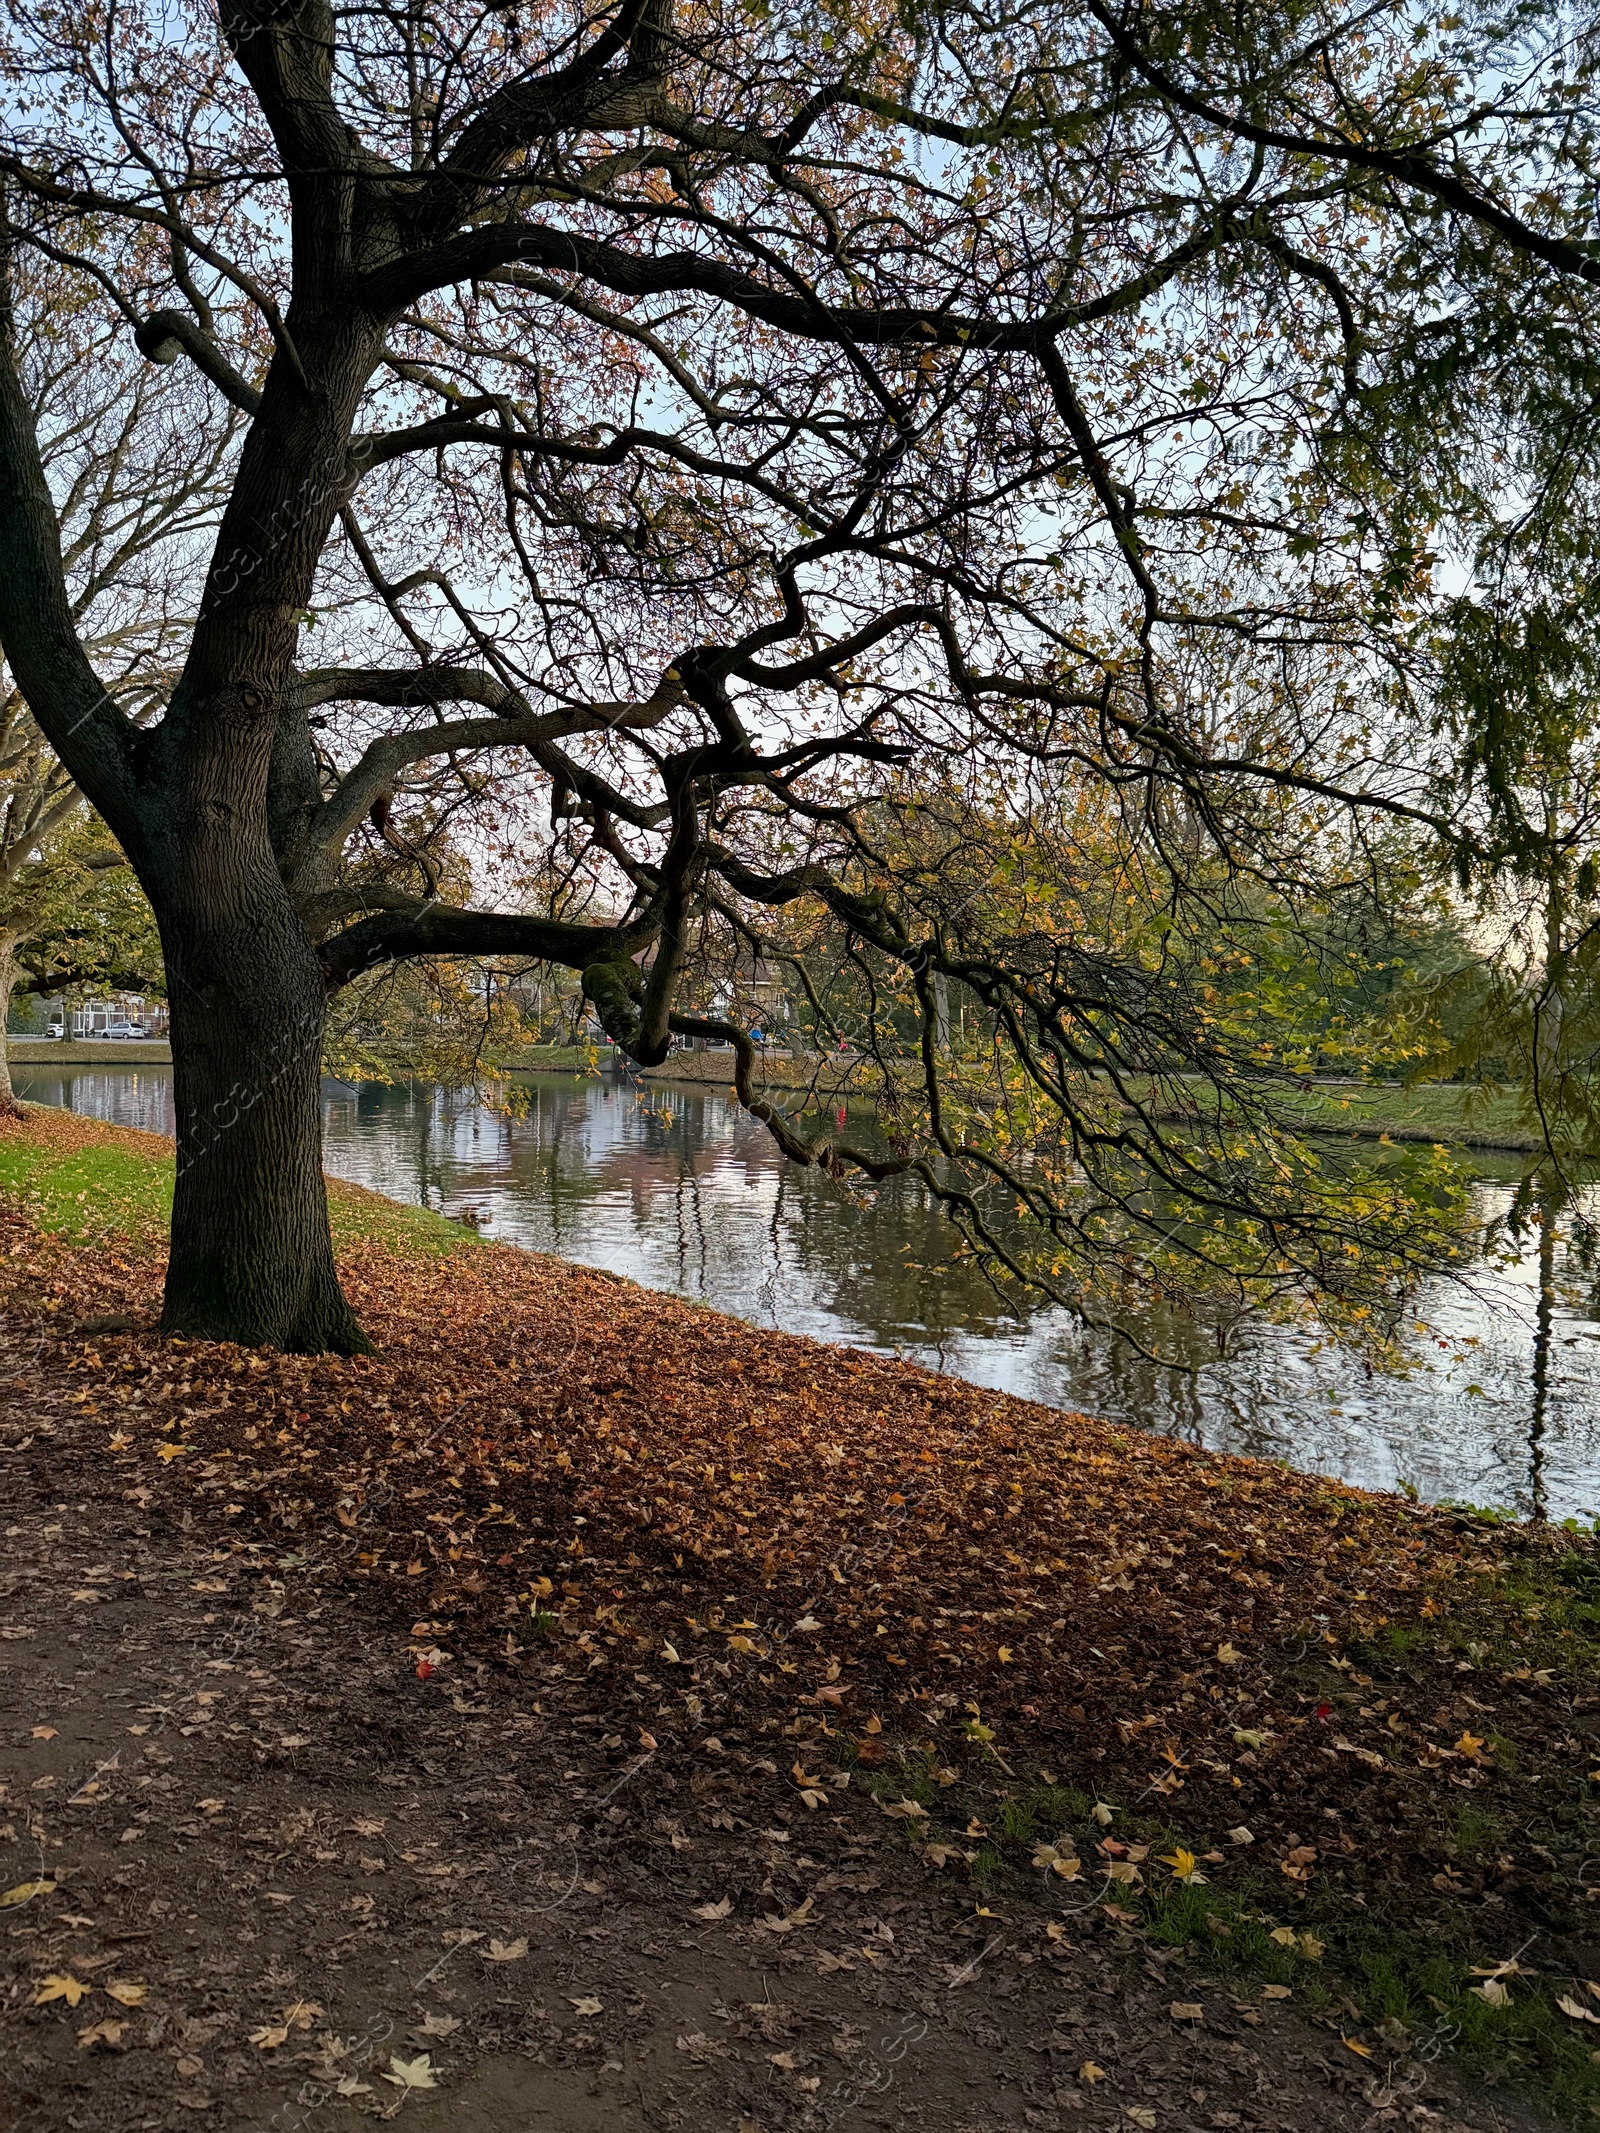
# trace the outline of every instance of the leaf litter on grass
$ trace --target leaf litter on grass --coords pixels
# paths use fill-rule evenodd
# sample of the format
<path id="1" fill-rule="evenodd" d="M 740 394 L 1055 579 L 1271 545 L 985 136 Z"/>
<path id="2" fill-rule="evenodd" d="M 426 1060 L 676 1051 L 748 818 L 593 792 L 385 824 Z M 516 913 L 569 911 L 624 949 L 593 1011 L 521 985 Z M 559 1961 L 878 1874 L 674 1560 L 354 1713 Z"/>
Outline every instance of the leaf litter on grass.
<path id="1" fill-rule="evenodd" d="M 616 1762 L 720 1758 L 751 1787 L 822 1813 L 870 1793 L 935 1867 L 977 1873 L 1009 1847 L 1065 1902 L 1074 1858 L 1144 1916 L 1214 1896 L 1218 1929 L 1310 1904 L 1321 1936 L 1332 1897 L 1410 1888 L 1442 1915 L 1459 1890 L 1427 1848 L 1458 1795 L 1476 1795 L 1512 1829 L 1532 1822 L 1537 1788 L 1590 1786 L 1559 1643 L 1533 1651 L 1539 1607 L 1500 1610 L 1531 1656 L 1460 1658 L 1459 1628 L 1492 1590 L 1542 1576 L 1588 1542 L 1508 1529 L 1058 1412 L 890 1360 L 757 1330 L 595 1272 L 475 1242 L 408 1253 L 391 1233 L 345 1250 L 345 1282 L 380 1354 L 341 1362 L 70 1328 L 118 1306 L 153 1315 L 161 1262 L 146 1244 L 51 1240 L 10 1208 L 12 1306 L 33 1317 L 43 1403 L 117 1424 L 105 1461 L 136 1494 L 202 1489 L 226 1497 L 233 1536 L 218 1581 L 295 1577 L 364 1588 L 423 1693 L 460 1697 L 468 1663 L 579 1680 L 616 1729 Z M 1118 1815 L 1165 1868 L 1158 1886 L 1102 1835 Z M 1524 1856 L 1497 1869 L 1502 1899 L 1546 1873 Z M 1012 1820 L 985 1838 L 994 1799 L 1010 1799 Z M 162 1463 L 182 1431 L 182 1476 Z"/>

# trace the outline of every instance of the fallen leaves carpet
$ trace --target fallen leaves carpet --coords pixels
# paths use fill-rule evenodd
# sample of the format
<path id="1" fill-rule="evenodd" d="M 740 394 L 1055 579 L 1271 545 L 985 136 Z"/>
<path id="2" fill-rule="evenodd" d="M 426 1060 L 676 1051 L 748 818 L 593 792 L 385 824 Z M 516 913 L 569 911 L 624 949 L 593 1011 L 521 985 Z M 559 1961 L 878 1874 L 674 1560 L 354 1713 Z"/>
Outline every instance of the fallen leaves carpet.
<path id="1" fill-rule="evenodd" d="M 1587 1760 L 1582 1692 L 1551 1668 L 1388 1656 L 1381 1687 L 1370 1656 L 1390 1632 L 1457 1620 L 1528 1541 L 1249 1461 L 1216 1459 L 871 1357 L 763 1332 L 585 1270 L 477 1244 L 428 1254 L 374 1241 L 346 1252 L 346 1283 L 380 1355 L 340 1363 L 156 1339 L 159 1255 L 140 1241 L 51 1239 L 16 1205 L 4 1210 L 8 1596 L 0 1600 L 16 1889 L 51 1883 L 15 1902 L 7 2050 L 18 2125 L 163 2125 L 223 2107 L 228 2126 L 425 2106 L 440 2081 L 457 2125 L 742 2124 L 1350 2126 L 1438 2111 L 1452 2124 L 1521 2124 L 1530 2102 L 1459 2104 L 1437 2041 L 1318 1988 L 1320 1904 L 1408 1900 L 1417 1918 L 1471 1900 L 1502 1955 L 1528 1936 L 1582 1988 L 1582 1894 L 1527 1841 L 1480 1867 L 1445 1848 L 1438 1802 L 1522 1813 L 1519 1788 L 1572 1791 Z M 1220 1984 L 1188 1958 L 1267 1952 Z M 49 1978 L 89 1988 L 72 2008 Z"/>

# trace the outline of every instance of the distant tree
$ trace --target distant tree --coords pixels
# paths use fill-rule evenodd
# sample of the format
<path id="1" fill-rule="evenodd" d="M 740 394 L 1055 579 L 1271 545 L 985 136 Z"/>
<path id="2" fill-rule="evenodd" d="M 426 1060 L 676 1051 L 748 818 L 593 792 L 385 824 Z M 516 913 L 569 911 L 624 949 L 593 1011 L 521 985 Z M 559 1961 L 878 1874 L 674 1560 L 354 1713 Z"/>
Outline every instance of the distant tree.
<path id="1" fill-rule="evenodd" d="M 136 729 L 157 709 L 173 679 L 172 655 L 183 639 L 186 619 L 176 599 L 184 550 L 212 526 L 232 418 L 201 405 L 173 406 L 78 282 L 35 253 L 11 262 L 18 317 L 16 348 L 37 409 L 40 464 L 54 495 L 69 615 L 102 674 L 108 696 Z M 14 677 L 0 669 L 0 1109 L 14 1107 L 4 1041 L 6 1014 L 15 990 L 51 993 L 67 987 L 161 991 L 162 965 L 154 919 L 125 857 L 46 737 Z"/>
<path id="2" fill-rule="evenodd" d="M 1481 951 L 1449 960 L 1430 977 L 1430 1004 L 1442 1040 L 1422 1057 L 1421 1070 L 1515 1096 L 1543 1151 L 1546 1197 L 1570 1198 L 1585 1158 L 1600 1150 L 1600 630 L 1586 585 L 1566 600 L 1513 560 L 1498 585 L 1481 586 L 1452 604 L 1440 642 L 1440 714 L 1453 735 L 1460 765 L 1461 800 L 1483 823 L 1481 862 L 1472 885 Z"/>
<path id="3" fill-rule="evenodd" d="M 0 822 L 0 1113 L 16 1110 L 5 1031 L 12 999 L 17 992 L 50 995 L 75 989 L 162 994 L 165 978 L 153 914 L 124 857 L 56 766 L 53 775 L 40 765 L 18 776 L 20 765 L 0 754 L 0 793 L 10 784 Z M 53 808 L 46 798 L 53 784 L 58 794 Z"/>

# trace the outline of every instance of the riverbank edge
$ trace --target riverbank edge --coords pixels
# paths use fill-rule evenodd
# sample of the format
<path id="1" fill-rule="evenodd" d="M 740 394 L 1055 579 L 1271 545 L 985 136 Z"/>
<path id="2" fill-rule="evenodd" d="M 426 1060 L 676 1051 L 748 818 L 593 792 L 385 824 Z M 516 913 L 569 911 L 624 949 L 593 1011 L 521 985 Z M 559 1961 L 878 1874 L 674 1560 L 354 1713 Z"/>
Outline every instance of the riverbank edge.
<path id="1" fill-rule="evenodd" d="M 1290 1120 L 1317 1137 L 1446 1145 L 1495 1153 L 1532 1153 L 1544 1146 L 1537 1134 L 1503 1123 L 1475 1125 L 1470 1119 L 1441 1115 L 1429 1120 L 1401 1115 L 1397 1104 L 1436 1101 L 1441 1112 L 1468 1099 L 1449 1084 L 1429 1084 L 1417 1089 L 1376 1089 L 1357 1084 L 1346 1097 L 1324 1089 L 1285 1095 L 1279 1105 Z M 532 1060 L 526 1053 L 502 1060 L 500 1070 L 514 1076 L 554 1071 L 592 1072 L 592 1060 L 619 1078 L 643 1085 L 661 1083 L 732 1089 L 734 1055 L 731 1048 L 674 1054 L 662 1066 L 646 1070 L 623 1064 L 611 1048 L 593 1053 L 570 1047 L 552 1048 L 549 1059 Z M 818 1054 L 805 1059 L 764 1053 L 758 1063 L 757 1086 L 810 1090 L 825 1104 L 869 1092 L 865 1065 Z M 1152 1114 L 1163 1123 L 1189 1123 L 1192 1115 L 1177 1107 L 1165 1107 Z M 1495 1096 L 1490 1107 L 1503 1108 L 1507 1099 Z"/>
<path id="2" fill-rule="evenodd" d="M 1455 1130 L 1445 1131 L 1402 1121 L 1382 1118 L 1347 1121 L 1324 1120 L 1296 1121 L 1308 1135 L 1318 1139 L 1350 1139 L 1381 1143 L 1388 1142 L 1459 1148 L 1486 1153 L 1525 1154 L 1540 1152 L 1544 1143 L 1532 1134 L 1503 1131 L 1491 1133 Z M 1164 1109 L 1154 1115 L 1165 1123 L 1186 1123 L 1191 1115 L 1176 1109 Z M 1584 1161 L 1596 1159 L 1586 1154 L 1574 1159 Z"/>
<path id="3" fill-rule="evenodd" d="M 33 1039 L 11 1035 L 6 1040 L 8 1061 L 12 1067 L 33 1066 L 92 1065 L 110 1068 L 171 1063 L 171 1046 L 166 1040 L 67 1040 Z"/>
<path id="4" fill-rule="evenodd" d="M 1290 1101 L 1290 1114 L 1305 1132 L 1321 1138 L 1449 1146 L 1495 1154 L 1534 1154 L 1544 1145 L 1537 1135 L 1505 1125 L 1474 1126 L 1471 1121 L 1443 1116 L 1419 1122 L 1392 1109 L 1373 1108 L 1350 1115 L 1353 1103 L 1382 1104 L 1386 1093 L 1362 1091 L 1350 1099 L 1323 1098 L 1329 1109 L 1313 1113 Z M 614 1051 L 569 1046 L 547 1048 L 536 1057 L 530 1049 L 498 1061 L 494 1070 L 515 1081 L 547 1073 L 583 1075 L 599 1070 L 637 1085 L 732 1090 L 734 1056 L 731 1050 L 675 1055 L 660 1067 L 646 1070 L 621 1066 Z M 172 1064 L 170 1045 L 161 1041 L 63 1042 L 11 1037 L 8 1054 L 13 1067 L 92 1067 L 111 1069 Z M 821 1103 L 835 1103 L 869 1093 L 861 1065 L 820 1057 L 807 1060 L 768 1056 L 761 1061 L 758 1087 L 811 1091 Z M 1167 1107 L 1154 1114 L 1164 1123 L 1183 1124 L 1189 1114 Z M 1407 1091 L 1411 1098 L 1432 1092 Z"/>

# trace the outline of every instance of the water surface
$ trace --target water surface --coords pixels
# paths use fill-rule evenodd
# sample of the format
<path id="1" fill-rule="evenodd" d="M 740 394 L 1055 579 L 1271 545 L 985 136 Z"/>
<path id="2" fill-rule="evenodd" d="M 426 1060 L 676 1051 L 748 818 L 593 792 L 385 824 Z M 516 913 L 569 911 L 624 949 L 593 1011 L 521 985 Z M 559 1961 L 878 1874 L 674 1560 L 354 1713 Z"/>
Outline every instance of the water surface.
<path id="1" fill-rule="evenodd" d="M 1374 1375 L 1305 1326 L 1246 1325 L 1221 1361 L 1206 1330 L 1179 1322 L 1142 1329 L 1194 1372 L 1156 1365 L 1048 1307 L 1011 1315 L 974 1269 L 950 1264 L 951 1231 L 914 1180 L 892 1180 L 867 1201 L 820 1175 L 782 1164 L 765 1132 L 722 1093 L 690 1088 L 635 1089 L 610 1077 L 527 1076 L 527 1115 L 506 1117 L 468 1092 L 324 1083 L 326 1168 L 395 1198 L 475 1221 L 484 1234 L 624 1274 L 646 1285 L 689 1295 L 758 1324 L 910 1356 L 942 1371 L 1060 1405 L 1379 1487 L 1563 1516 L 1600 1509 L 1600 1301 L 1564 1240 L 1558 1244 L 1542 1412 L 1535 1418 L 1534 1355 L 1539 1279 L 1534 1249 L 1483 1257 L 1465 1281 L 1431 1281 L 1420 1291 L 1403 1372 Z M 31 1065 L 13 1070 L 19 1096 L 149 1130 L 171 1132 L 170 1069 L 50 1069 Z M 1515 1167 L 1486 1160 L 1476 1194 L 1486 1224 L 1510 1206 Z"/>

